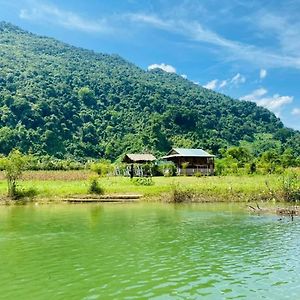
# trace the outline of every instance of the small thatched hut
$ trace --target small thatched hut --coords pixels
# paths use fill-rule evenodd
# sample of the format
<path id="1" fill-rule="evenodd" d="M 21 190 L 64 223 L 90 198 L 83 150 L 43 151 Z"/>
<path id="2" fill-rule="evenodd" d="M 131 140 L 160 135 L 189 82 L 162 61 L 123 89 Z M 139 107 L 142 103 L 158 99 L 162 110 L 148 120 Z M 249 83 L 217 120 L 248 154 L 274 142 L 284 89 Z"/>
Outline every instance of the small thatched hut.
<path id="1" fill-rule="evenodd" d="M 156 157 L 151 154 L 126 154 L 123 159 L 122 162 L 129 163 L 139 163 L 139 164 L 152 162 L 156 160 Z"/>
<path id="2" fill-rule="evenodd" d="M 141 177 L 144 176 L 152 176 L 151 172 L 151 168 L 147 167 L 147 164 L 152 163 L 156 161 L 156 157 L 151 154 L 126 154 L 123 159 L 122 162 L 129 164 L 127 168 L 126 174 L 128 174 L 131 178 L 135 176 Z"/>

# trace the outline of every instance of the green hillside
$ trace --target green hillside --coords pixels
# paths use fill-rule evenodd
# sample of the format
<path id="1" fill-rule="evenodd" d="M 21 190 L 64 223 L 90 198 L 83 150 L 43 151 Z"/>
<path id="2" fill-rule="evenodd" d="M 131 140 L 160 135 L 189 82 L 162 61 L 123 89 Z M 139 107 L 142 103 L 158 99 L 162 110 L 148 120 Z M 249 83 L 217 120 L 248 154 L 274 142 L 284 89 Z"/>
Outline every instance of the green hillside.
<path id="1" fill-rule="evenodd" d="M 271 112 L 250 102 L 236 100 L 221 94 L 203 88 L 175 74 L 169 74 L 159 70 L 147 72 L 117 56 L 97 53 L 68 45 L 53 39 L 32 34 L 10 24 L 2 22 L 0 28 L 0 153 L 6 154 L 13 148 L 17 147 L 23 151 L 41 155 L 49 154 L 61 158 L 72 157 L 80 160 L 91 157 L 101 157 L 115 159 L 125 152 L 144 151 L 151 151 L 157 154 L 167 152 L 172 145 L 180 147 L 201 147 L 216 154 L 220 148 L 230 145 L 237 145 L 241 140 L 250 142 L 262 134 L 271 134 L 271 137 L 280 141 L 283 148 L 289 146 L 299 155 L 299 133 L 285 128 L 279 119 Z"/>

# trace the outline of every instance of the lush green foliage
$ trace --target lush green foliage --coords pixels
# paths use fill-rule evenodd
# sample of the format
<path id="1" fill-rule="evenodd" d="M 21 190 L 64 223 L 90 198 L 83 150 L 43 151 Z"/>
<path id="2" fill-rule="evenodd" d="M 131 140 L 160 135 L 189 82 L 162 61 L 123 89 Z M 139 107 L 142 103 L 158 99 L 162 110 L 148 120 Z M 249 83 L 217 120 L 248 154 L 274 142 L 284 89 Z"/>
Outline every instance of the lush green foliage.
<path id="1" fill-rule="evenodd" d="M 153 174 L 157 176 L 164 175 L 162 176 L 168 177 L 176 175 L 177 169 L 174 163 L 169 161 L 161 161 L 161 162 L 153 167 Z"/>
<path id="2" fill-rule="evenodd" d="M 271 135 L 267 134 L 258 134 L 252 143 L 242 141 L 239 146 L 230 147 L 227 149 L 221 149 L 221 158 L 216 160 L 216 175 L 241 174 L 255 174 L 253 173 L 262 174 L 283 173 L 286 168 L 300 166 L 300 157 L 296 149 L 288 148 L 280 141 L 273 139 Z"/>
<path id="3" fill-rule="evenodd" d="M 17 188 L 17 181 L 21 176 L 23 172 L 26 168 L 28 165 L 29 158 L 21 153 L 19 150 L 12 150 L 7 157 L 3 157 L 0 159 L 0 163 L 3 167 L 5 172 L 5 176 L 7 180 L 8 192 L 8 196 L 12 198 L 17 198 L 19 195 Z"/>
<path id="4" fill-rule="evenodd" d="M 237 145 L 240 141 L 253 142 L 255 133 L 269 133 L 276 141 L 293 148 L 293 155 L 300 155 L 300 134 L 285 128 L 275 115 L 251 102 L 239 101 L 203 88 L 175 74 L 168 74 L 159 70 L 147 72 L 114 55 L 99 54 L 70 46 L 52 39 L 33 35 L 7 23 L 0 23 L 0 153 L 7 154 L 15 147 L 26 153 L 32 153 L 38 156 L 47 156 L 84 161 L 90 158 L 101 157 L 114 160 L 126 152 L 149 151 L 159 155 L 169 150 L 172 145 L 187 147 L 200 147 L 211 151 L 216 154 L 219 149 L 231 145 Z M 256 149 L 260 153 L 271 145 L 262 144 Z"/>
<path id="5" fill-rule="evenodd" d="M 283 196 L 284 200 L 289 201 L 300 201 L 300 174 L 295 172 L 287 172 L 282 178 L 282 186 Z"/>
<path id="6" fill-rule="evenodd" d="M 95 172 L 100 176 L 106 176 L 113 173 L 114 169 L 114 166 L 110 163 L 111 162 L 106 160 L 102 160 L 98 162 L 91 163 L 90 168 L 91 170 Z"/>

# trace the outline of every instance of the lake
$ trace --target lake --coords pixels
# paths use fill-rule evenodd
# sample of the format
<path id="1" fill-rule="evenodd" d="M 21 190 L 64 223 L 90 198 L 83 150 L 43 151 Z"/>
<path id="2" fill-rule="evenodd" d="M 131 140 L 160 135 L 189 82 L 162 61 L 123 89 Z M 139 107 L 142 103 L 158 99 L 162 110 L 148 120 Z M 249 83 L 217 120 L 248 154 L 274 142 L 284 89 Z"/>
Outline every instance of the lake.
<path id="1" fill-rule="evenodd" d="M 300 218 L 282 218 L 272 215 L 259 216 L 248 213 L 244 204 L 207 204 L 185 205 L 139 203 L 141 204 L 36 205 L 0 207 L 0 299 L 146 299 L 299 299 L 300 291 L 300 257 Z"/>

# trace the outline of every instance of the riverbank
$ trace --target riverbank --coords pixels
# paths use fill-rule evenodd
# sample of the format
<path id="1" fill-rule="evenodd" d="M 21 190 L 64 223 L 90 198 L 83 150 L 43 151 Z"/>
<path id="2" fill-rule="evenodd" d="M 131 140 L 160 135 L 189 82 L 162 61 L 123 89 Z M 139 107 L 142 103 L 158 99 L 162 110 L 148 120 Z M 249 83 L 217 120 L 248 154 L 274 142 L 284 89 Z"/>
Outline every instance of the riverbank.
<path id="1" fill-rule="evenodd" d="M 141 182 L 122 177 L 110 177 L 98 178 L 99 185 L 103 188 L 106 195 L 123 194 L 121 195 L 134 194 L 143 195 L 142 200 L 149 201 L 166 201 L 171 202 L 176 201 L 180 202 L 180 198 L 176 199 L 177 195 L 183 199 L 192 202 L 242 202 L 265 201 L 283 201 L 285 196 L 284 183 L 287 177 L 282 175 L 238 175 L 240 176 L 182 177 L 154 177 L 147 182 Z M 24 173 L 23 178 L 19 183 L 20 187 L 25 190 L 31 189 L 35 191 L 35 195 L 34 199 L 37 201 L 61 201 L 66 198 L 72 196 L 85 196 L 88 192 L 89 184 L 89 178 L 94 174 L 88 171 L 29 171 Z M 0 199 L 6 200 L 7 186 L 2 172 L 0 175 Z M 299 169 L 296 174 L 300 175 Z"/>

